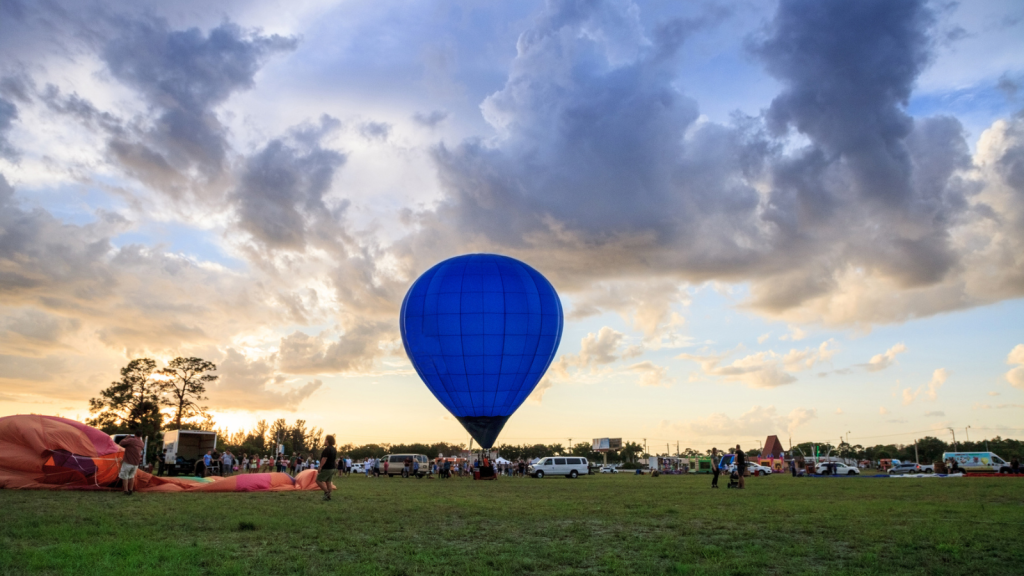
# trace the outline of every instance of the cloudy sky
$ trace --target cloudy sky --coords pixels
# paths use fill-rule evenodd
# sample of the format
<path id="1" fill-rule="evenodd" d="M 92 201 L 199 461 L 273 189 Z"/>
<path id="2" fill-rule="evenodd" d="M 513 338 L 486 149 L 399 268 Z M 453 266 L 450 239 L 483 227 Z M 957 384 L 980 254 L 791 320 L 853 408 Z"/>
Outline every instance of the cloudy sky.
<path id="1" fill-rule="evenodd" d="M 223 2 L 4 1 L 0 5 L 0 415 L 31 412 L 87 417 L 87 404 L 130 358 L 193 355 L 215 361 L 221 378 L 207 402 L 219 423 L 235 430 L 263 418 L 303 418 L 351 442 L 465 440 L 467 435 L 419 381 L 401 348 L 396 316 L 411 281 L 441 259 L 469 252 L 496 252 L 520 258 L 547 276 L 560 293 L 567 316 L 563 340 L 549 374 L 506 427 L 500 442 L 568 442 L 604 436 L 699 448 L 763 439 L 768 433 L 796 441 L 906 442 L 923 435 L 1024 436 L 1024 7 L 1017 1 L 927 2 L 785 0 L 778 2 L 451 1 L 447 2 Z"/>

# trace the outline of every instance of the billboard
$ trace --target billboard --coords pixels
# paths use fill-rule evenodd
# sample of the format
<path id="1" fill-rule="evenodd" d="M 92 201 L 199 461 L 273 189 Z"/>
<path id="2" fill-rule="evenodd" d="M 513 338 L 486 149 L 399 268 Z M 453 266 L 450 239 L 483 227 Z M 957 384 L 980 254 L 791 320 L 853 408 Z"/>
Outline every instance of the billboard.
<path id="1" fill-rule="evenodd" d="M 595 438 L 592 442 L 592 451 L 599 451 L 620 450 L 622 447 L 622 438 Z"/>

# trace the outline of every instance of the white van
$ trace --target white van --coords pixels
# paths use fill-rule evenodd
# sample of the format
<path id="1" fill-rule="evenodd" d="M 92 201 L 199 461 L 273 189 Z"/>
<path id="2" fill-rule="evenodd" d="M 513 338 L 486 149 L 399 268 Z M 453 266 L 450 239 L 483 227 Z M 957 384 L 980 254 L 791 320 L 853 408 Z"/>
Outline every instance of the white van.
<path id="1" fill-rule="evenodd" d="M 956 461 L 961 469 L 970 472 L 985 472 L 1008 473 L 1012 472 L 1011 465 L 997 455 L 991 452 L 945 452 L 942 456 L 943 461 L 948 462 L 951 458 Z"/>
<path id="2" fill-rule="evenodd" d="M 422 454 L 390 454 L 379 459 L 378 468 L 380 474 L 385 474 L 385 468 L 384 463 L 388 462 L 387 473 L 388 477 L 391 477 L 402 474 L 403 469 L 406 458 L 419 462 L 419 469 L 416 474 L 420 479 L 427 474 L 429 465 L 429 460 L 427 456 Z"/>
<path id="3" fill-rule="evenodd" d="M 563 475 L 569 478 L 575 479 L 580 475 L 585 475 L 589 473 L 589 464 L 586 458 L 574 456 L 558 456 L 554 457 L 545 457 L 528 467 L 528 473 L 535 478 L 542 478 L 547 475 Z"/>

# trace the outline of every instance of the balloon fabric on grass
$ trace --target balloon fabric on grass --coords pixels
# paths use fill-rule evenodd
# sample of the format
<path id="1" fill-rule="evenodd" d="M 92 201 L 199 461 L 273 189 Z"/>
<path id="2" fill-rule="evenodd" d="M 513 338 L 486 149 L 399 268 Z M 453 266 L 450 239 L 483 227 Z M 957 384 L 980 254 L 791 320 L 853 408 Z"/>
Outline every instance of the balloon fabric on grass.
<path id="1" fill-rule="evenodd" d="M 483 448 L 490 448 L 508 419 L 535 388 L 553 359 L 561 337 L 563 322 L 562 308 L 557 294 L 546 278 L 529 266 L 513 258 L 490 254 L 472 254 L 456 257 L 439 263 L 419 277 L 410 288 L 402 305 L 400 327 L 406 352 L 421 378 L 439 401 L 452 413 Z"/>

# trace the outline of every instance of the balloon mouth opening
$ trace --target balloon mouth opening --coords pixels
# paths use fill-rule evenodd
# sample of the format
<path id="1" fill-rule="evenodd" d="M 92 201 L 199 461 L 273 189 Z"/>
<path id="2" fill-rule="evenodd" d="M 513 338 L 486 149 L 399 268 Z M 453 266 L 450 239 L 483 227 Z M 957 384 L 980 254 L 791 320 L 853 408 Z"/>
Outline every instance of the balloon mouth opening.
<path id="1" fill-rule="evenodd" d="M 466 416 L 464 417 L 456 416 L 457 419 L 477 442 L 481 448 L 490 450 L 504 426 L 510 416 Z"/>

